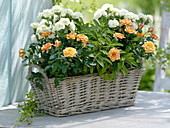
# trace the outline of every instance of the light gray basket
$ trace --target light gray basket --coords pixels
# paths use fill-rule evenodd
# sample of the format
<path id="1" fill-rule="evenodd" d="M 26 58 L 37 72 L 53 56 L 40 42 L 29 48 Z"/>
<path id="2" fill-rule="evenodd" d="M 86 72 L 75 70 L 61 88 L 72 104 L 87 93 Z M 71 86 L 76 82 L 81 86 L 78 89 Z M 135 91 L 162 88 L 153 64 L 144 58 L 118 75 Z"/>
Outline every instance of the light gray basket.
<path id="1" fill-rule="evenodd" d="M 133 105 L 135 100 L 136 94 L 141 78 L 143 71 L 144 70 L 138 69 L 134 69 L 129 71 L 128 75 L 126 76 L 119 74 L 117 76 L 116 83 L 112 80 L 105 80 L 101 78 L 95 74 L 71 77 L 67 77 L 64 81 L 60 82 L 59 86 L 55 88 L 54 85 L 54 78 L 50 79 L 49 80 L 45 73 L 41 72 L 41 74 L 44 76 L 43 83 L 44 90 L 42 91 L 38 88 L 34 86 L 34 81 L 30 81 L 32 86 L 33 91 L 35 95 L 36 100 L 39 109 L 45 111 L 45 113 L 55 116 L 67 116 L 77 114 L 92 112 L 98 111 L 115 108 L 129 106 Z M 29 68 L 29 75 L 27 76 L 31 76 L 33 67 L 38 69 L 41 71 L 39 66 L 32 64 Z"/>

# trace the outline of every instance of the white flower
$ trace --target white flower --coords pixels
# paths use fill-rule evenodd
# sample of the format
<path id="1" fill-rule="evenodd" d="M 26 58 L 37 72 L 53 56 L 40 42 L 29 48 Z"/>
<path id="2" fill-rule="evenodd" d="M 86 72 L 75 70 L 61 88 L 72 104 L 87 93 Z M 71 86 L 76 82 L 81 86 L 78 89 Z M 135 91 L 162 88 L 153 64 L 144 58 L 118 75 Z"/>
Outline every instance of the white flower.
<path id="1" fill-rule="evenodd" d="M 69 25 L 70 23 L 70 19 L 68 18 L 62 18 L 58 21 L 61 23 L 65 25 Z"/>
<path id="2" fill-rule="evenodd" d="M 31 23 L 30 26 L 34 28 L 36 28 L 40 26 L 40 24 L 38 23 Z"/>
<path id="3" fill-rule="evenodd" d="M 109 22 L 108 23 L 110 28 L 113 28 L 118 26 L 119 24 L 120 23 L 116 20 L 109 20 Z"/>
<path id="4" fill-rule="evenodd" d="M 116 14 L 118 16 L 124 16 L 128 14 L 129 12 L 129 11 L 125 9 L 123 9 L 119 10 Z"/>
<path id="5" fill-rule="evenodd" d="M 65 24 L 61 23 L 62 22 L 57 22 L 55 25 L 55 27 L 54 25 L 52 30 L 53 32 L 63 30 L 61 29 L 65 29 Z"/>
<path id="6" fill-rule="evenodd" d="M 54 14 L 56 12 L 60 12 L 64 9 L 60 6 L 58 5 L 54 5 L 56 6 L 53 6 L 51 10 Z"/>
<path id="7" fill-rule="evenodd" d="M 59 15 L 64 16 L 66 16 L 66 14 L 72 15 L 73 13 L 74 12 L 70 9 L 63 9 L 62 11 L 61 9 L 61 14 Z"/>
<path id="8" fill-rule="evenodd" d="M 140 13 L 138 14 L 139 18 L 142 18 L 145 22 L 147 20 L 147 16 L 142 13 Z"/>
<path id="9" fill-rule="evenodd" d="M 154 22 L 153 21 L 153 19 L 152 15 L 146 15 L 146 16 L 150 23 Z"/>
<path id="10" fill-rule="evenodd" d="M 111 10 L 110 8 L 111 12 L 116 13 L 120 11 L 118 8 L 111 8 Z"/>
<path id="11" fill-rule="evenodd" d="M 138 20 L 139 20 L 139 16 L 135 14 L 133 16 L 133 20 L 132 18 L 133 21 Z"/>
<path id="12" fill-rule="evenodd" d="M 49 37 L 47 38 L 54 39 L 55 38 L 55 34 L 51 34 L 47 36 Z"/>
<path id="13" fill-rule="evenodd" d="M 37 42 L 37 38 L 35 34 L 34 33 L 31 37 L 31 41 L 34 43 L 36 43 Z"/>
<path id="14" fill-rule="evenodd" d="M 138 29 L 138 24 L 134 22 L 132 24 L 132 28 L 137 29 Z"/>
<path id="15" fill-rule="evenodd" d="M 51 29 L 52 28 L 45 26 L 47 25 L 40 25 L 37 29 L 37 31 L 35 32 L 40 33 L 44 31 L 50 31 Z"/>
<path id="16" fill-rule="evenodd" d="M 128 13 L 125 13 L 124 18 L 127 19 L 133 19 L 134 17 L 134 13 L 130 12 L 126 12 Z"/>
<path id="17" fill-rule="evenodd" d="M 44 25 L 49 22 L 47 21 L 49 20 L 43 19 L 42 19 L 40 23 L 40 25 Z"/>
<path id="18" fill-rule="evenodd" d="M 54 14 L 51 9 L 45 9 L 44 11 L 43 9 L 42 15 L 46 18 L 53 16 Z"/>
<path id="19" fill-rule="evenodd" d="M 53 19 L 53 23 L 54 23 L 59 20 L 59 16 L 58 15 L 54 15 Z"/>
<path id="20" fill-rule="evenodd" d="M 103 10 L 112 9 L 113 7 L 113 5 L 111 4 L 106 3 L 108 4 L 104 4 L 101 9 Z"/>
<path id="21" fill-rule="evenodd" d="M 83 17 L 82 13 L 78 12 L 74 12 L 72 15 L 73 20 L 74 19 L 78 19 Z"/>
<path id="22" fill-rule="evenodd" d="M 70 26 L 69 26 L 71 31 L 73 31 L 77 28 L 76 27 L 73 21 L 71 23 L 70 21 Z"/>
<path id="23" fill-rule="evenodd" d="M 41 19 L 43 15 L 42 11 L 41 13 L 39 13 L 37 18 L 40 19 Z"/>
<path id="24" fill-rule="evenodd" d="M 101 9 L 98 9 L 94 14 L 94 18 L 92 19 L 98 19 L 102 16 L 107 16 L 107 12 Z"/>

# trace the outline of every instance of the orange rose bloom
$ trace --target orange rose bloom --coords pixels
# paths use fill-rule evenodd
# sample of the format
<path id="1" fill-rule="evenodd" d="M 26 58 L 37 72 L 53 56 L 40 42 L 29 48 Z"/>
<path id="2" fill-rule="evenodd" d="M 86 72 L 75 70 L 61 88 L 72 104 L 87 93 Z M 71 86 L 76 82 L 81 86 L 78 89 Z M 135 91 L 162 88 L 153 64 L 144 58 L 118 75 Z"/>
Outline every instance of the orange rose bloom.
<path id="1" fill-rule="evenodd" d="M 77 41 L 83 41 L 81 42 L 85 43 L 89 41 L 87 36 L 86 36 L 83 34 L 78 34 L 77 37 Z"/>
<path id="2" fill-rule="evenodd" d="M 61 41 L 56 40 L 54 46 L 57 47 L 61 44 Z"/>
<path id="3" fill-rule="evenodd" d="M 45 52 L 47 50 L 51 49 L 51 48 L 53 44 L 52 44 L 49 42 L 45 44 L 41 47 L 42 52 Z"/>
<path id="4" fill-rule="evenodd" d="M 20 49 L 19 52 L 19 58 L 20 56 L 23 60 L 24 59 L 25 53 L 26 52 L 22 49 Z"/>
<path id="5" fill-rule="evenodd" d="M 144 49 L 146 53 L 153 53 L 155 50 L 155 44 L 154 46 L 153 42 L 149 41 L 147 42 L 145 42 L 142 46 Z"/>
<path id="6" fill-rule="evenodd" d="M 120 51 L 117 49 L 116 48 L 112 48 L 112 50 L 111 48 L 108 54 L 108 56 L 112 62 L 113 62 L 120 59 Z"/>
<path id="7" fill-rule="evenodd" d="M 40 34 L 43 38 L 51 34 L 54 34 L 52 32 L 48 31 L 43 31 L 45 32 L 41 32 Z"/>
<path id="8" fill-rule="evenodd" d="M 76 33 L 70 33 L 66 35 L 66 38 L 69 39 L 75 39 L 77 35 Z"/>
<path id="9" fill-rule="evenodd" d="M 124 20 L 120 20 L 120 25 L 123 26 L 123 25 L 128 26 L 132 26 L 132 21 L 129 19 L 122 19 Z"/>
<path id="10" fill-rule="evenodd" d="M 141 33 L 137 32 L 137 36 L 139 37 L 143 37 L 145 34 L 146 33 Z"/>
<path id="11" fill-rule="evenodd" d="M 115 33 L 114 35 L 113 33 L 113 37 L 118 37 L 116 38 L 122 39 L 126 38 L 123 34 L 119 33 Z"/>
<path id="12" fill-rule="evenodd" d="M 133 34 L 131 33 L 136 33 L 136 30 L 135 29 L 130 27 L 126 27 L 125 30 L 127 32 Z"/>
<path id="13" fill-rule="evenodd" d="M 64 56 L 67 57 L 76 57 L 77 53 L 76 49 L 71 47 L 67 47 L 69 48 L 65 48 L 63 51 Z"/>

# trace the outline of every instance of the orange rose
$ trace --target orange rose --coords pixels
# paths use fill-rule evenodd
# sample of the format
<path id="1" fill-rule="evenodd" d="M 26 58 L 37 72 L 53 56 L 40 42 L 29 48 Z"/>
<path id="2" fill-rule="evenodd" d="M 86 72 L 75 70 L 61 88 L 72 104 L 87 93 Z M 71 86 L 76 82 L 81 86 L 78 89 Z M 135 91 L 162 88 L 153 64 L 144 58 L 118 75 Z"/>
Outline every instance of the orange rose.
<path id="1" fill-rule="evenodd" d="M 143 37 L 145 34 L 146 33 L 141 33 L 137 32 L 137 36 L 139 37 Z"/>
<path id="2" fill-rule="evenodd" d="M 48 31 L 43 31 L 45 32 L 41 32 L 40 34 L 43 38 L 51 34 L 54 34 L 52 32 Z"/>
<path id="3" fill-rule="evenodd" d="M 122 19 L 124 20 L 120 20 L 120 25 L 123 26 L 123 25 L 128 26 L 132 26 L 132 21 L 129 19 Z"/>
<path id="4" fill-rule="evenodd" d="M 147 42 L 145 42 L 142 46 L 144 49 L 146 53 L 153 53 L 155 50 L 155 44 L 154 46 L 153 42 L 149 41 Z"/>
<path id="5" fill-rule="evenodd" d="M 67 57 L 76 57 L 77 53 L 76 49 L 71 47 L 67 47 L 69 48 L 65 48 L 63 51 L 64 56 Z"/>
<path id="6" fill-rule="evenodd" d="M 26 52 L 22 49 L 20 49 L 19 52 L 19 58 L 20 56 L 23 60 L 24 59 L 25 53 Z"/>
<path id="7" fill-rule="evenodd" d="M 51 48 L 53 44 L 52 44 L 49 42 L 45 44 L 41 47 L 42 52 L 45 52 L 47 50 L 51 49 Z"/>
<path id="8" fill-rule="evenodd" d="M 115 33 L 114 35 L 113 33 L 113 37 L 118 37 L 116 38 L 122 39 L 126 38 L 123 34 L 119 33 Z"/>
<path id="9" fill-rule="evenodd" d="M 130 27 L 126 27 L 125 30 L 127 32 L 133 34 L 131 33 L 136 33 L 136 30 L 135 29 Z"/>
<path id="10" fill-rule="evenodd" d="M 77 35 L 76 33 L 70 33 L 66 35 L 66 38 L 69 39 L 75 39 Z"/>
<path id="11" fill-rule="evenodd" d="M 81 42 L 85 43 L 89 41 L 87 36 L 86 36 L 83 34 L 78 34 L 77 37 L 77 41 L 83 41 Z"/>
<path id="12" fill-rule="evenodd" d="M 57 47 L 61 44 L 61 41 L 56 40 L 54 46 Z"/>
<path id="13" fill-rule="evenodd" d="M 112 62 L 113 62 L 120 59 L 120 51 L 117 49 L 116 48 L 112 48 L 112 50 L 111 48 L 108 54 L 108 56 Z"/>

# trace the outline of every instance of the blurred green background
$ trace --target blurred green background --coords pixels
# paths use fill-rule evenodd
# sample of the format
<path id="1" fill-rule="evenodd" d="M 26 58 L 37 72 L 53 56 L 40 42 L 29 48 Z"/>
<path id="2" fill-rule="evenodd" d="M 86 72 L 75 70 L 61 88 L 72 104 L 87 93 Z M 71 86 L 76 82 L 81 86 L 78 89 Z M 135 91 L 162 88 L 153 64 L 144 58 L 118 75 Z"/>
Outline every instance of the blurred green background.
<path id="1" fill-rule="evenodd" d="M 170 11 L 170 0 L 52 0 L 57 4 L 61 4 L 66 8 L 70 8 L 74 10 L 74 11 L 78 11 L 82 12 L 85 17 L 83 18 L 87 21 L 90 21 L 88 20 L 92 19 L 94 11 L 95 11 L 102 6 L 102 5 L 107 3 L 115 5 L 113 6 L 120 9 L 123 8 L 124 8 L 135 13 L 141 13 L 148 14 L 152 15 L 154 19 L 154 23 L 153 24 L 155 28 L 155 33 L 159 36 L 160 36 L 160 32 L 161 18 L 162 11 Z M 139 89 L 140 90 L 152 91 L 153 89 L 154 82 L 155 76 L 155 68 L 154 64 L 150 61 L 144 64 L 146 69 L 143 76 L 140 84 Z M 170 72 L 167 72 L 167 74 L 170 74 Z M 156 43 L 159 44 L 159 42 Z"/>

